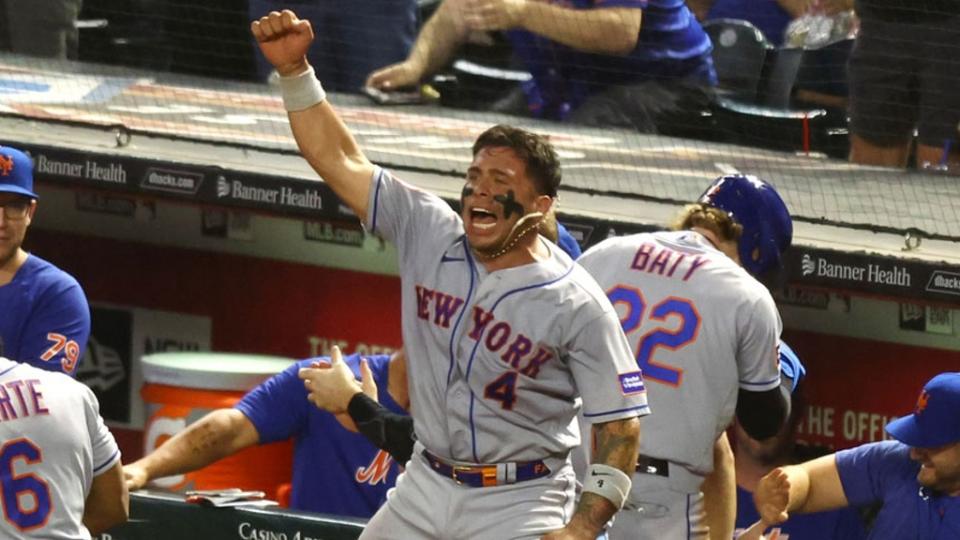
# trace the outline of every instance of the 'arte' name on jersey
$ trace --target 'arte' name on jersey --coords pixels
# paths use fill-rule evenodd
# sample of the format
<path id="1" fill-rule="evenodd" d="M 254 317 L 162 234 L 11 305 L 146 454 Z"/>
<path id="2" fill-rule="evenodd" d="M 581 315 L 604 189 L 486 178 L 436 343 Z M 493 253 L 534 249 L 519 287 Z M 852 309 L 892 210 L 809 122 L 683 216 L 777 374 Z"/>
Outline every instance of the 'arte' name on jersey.
<path id="1" fill-rule="evenodd" d="M 44 405 L 40 385 L 41 381 L 34 379 L 22 380 L 16 379 L 0 384 L 0 421 L 9 421 L 31 416 L 42 415 L 48 415 L 49 411 Z"/>

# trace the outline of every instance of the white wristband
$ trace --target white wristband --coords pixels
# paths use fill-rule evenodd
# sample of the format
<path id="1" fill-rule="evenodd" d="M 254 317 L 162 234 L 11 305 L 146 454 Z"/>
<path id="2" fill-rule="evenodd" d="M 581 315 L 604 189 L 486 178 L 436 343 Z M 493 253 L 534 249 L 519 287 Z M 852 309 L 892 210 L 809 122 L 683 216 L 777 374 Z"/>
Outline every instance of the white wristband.
<path id="1" fill-rule="evenodd" d="M 314 70 L 311 65 L 308 70 L 298 75 L 278 78 L 285 110 L 291 112 L 304 110 L 325 100 L 326 94 L 315 74 Z"/>
<path id="2" fill-rule="evenodd" d="M 611 501 L 618 510 L 622 508 L 630 492 L 632 484 L 631 478 L 619 469 L 603 464 L 591 464 L 583 481 L 583 492 L 589 492 L 597 494 Z"/>

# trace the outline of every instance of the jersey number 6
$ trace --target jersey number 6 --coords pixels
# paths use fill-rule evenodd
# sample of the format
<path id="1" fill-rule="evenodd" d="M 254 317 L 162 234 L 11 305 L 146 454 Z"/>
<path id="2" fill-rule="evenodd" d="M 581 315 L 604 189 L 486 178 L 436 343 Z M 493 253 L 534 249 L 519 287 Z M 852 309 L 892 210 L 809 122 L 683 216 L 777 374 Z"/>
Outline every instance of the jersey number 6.
<path id="1" fill-rule="evenodd" d="M 0 449 L 0 487 L 2 487 L 2 507 L 4 518 L 22 532 L 28 531 L 44 526 L 52 510 L 52 502 L 48 484 L 42 479 L 32 474 L 15 475 L 14 461 L 20 459 L 28 465 L 42 463 L 42 452 L 30 439 L 22 438 L 7 442 Z M 31 503 L 25 504 L 26 508 L 20 505 L 32 499 Z"/>
<path id="2" fill-rule="evenodd" d="M 671 316 L 679 318 L 679 326 L 673 330 L 661 325 L 649 330 L 640 337 L 636 356 L 638 366 L 642 369 L 644 380 L 651 380 L 678 387 L 682 382 L 683 370 L 655 360 L 654 355 L 659 348 L 678 350 L 688 345 L 696 340 L 701 321 L 698 311 L 690 300 L 676 297 L 669 297 L 656 304 L 646 313 L 647 303 L 642 293 L 634 288 L 619 285 L 608 291 L 608 297 L 614 306 L 621 304 L 627 307 L 626 313 L 620 320 L 625 334 L 638 330 L 646 315 L 650 321 L 666 322 Z"/>

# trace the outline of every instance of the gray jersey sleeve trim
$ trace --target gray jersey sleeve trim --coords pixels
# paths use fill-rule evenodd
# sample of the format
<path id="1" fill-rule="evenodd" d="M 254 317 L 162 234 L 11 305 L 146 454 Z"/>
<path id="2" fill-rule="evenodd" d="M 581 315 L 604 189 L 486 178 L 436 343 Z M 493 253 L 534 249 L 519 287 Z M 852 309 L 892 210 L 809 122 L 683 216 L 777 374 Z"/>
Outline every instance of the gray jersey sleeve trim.
<path id="1" fill-rule="evenodd" d="M 374 173 L 376 180 L 376 185 L 372 197 L 372 203 L 370 213 L 370 221 L 371 233 L 377 233 L 377 226 L 378 208 L 380 191 L 383 181 L 383 169 L 378 167 Z"/>
<path id="2" fill-rule="evenodd" d="M 118 448 L 111 457 L 104 463 L 100 465 L 95 467 L 93 471 L 94 476 L 96 476 L 108 467 L 112 465 L 118 461 L 120 457 L 120 451 Z"/>
<path id="3" fill-rule="evenodd" d="M 643 415 L 649 414 L 650 410 L 649 405 L 643 405 L 626 408 L 619 409 L 597 413 L 583 413 L 584 418 L 591 418 L 633 411 L 638 411 Z"/>

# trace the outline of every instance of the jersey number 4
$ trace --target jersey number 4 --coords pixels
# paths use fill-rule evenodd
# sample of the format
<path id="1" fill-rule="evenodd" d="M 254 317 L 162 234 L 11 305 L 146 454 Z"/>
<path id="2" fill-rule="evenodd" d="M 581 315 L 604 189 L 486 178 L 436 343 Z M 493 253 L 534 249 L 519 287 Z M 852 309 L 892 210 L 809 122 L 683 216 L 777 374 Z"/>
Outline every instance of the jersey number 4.
<path id="1" fill-rule="evenodd" d="M 668 297 L 655 305 L 647 312 L 647 303 L 642 293 L 635 288 L 619 285 L 608 291 L 608 297 L 614 306 L 622 305 L 626 307 L 626 311 L 620 322 L 626 335 L 635 331 L 641 326 L 645 316 L 648 320 L 665 323 L 643 333 L 639 340 L 636 356 L 638 365 L 643 373 L 644 380 L 650 380 L 678 387 L 682 382 L 683 370 L 672 366 L 665 362 L 656 360 L 654 356 L 658 349 L 678 350 L 688 345 L 696 340 L 702 319 L 691 300 L 677 297 Z M 679 323 L 667 323 L 670 318 L 675 318 Z"/>
<path id="2" fill-rule="evenodd" d="M 514 371 L 508 371 L 486 386 L 484 390 L 484 398 L 491 399 L 500 402 L 502 408 L 511 411 L 516 401 L 516 386 L 518 377 L 518 373 Z"/>
<path id="3" fill-rule="evenodd" d="M 5 443 L 0 450 L 0 487 L 2 487 L 2 508 L 5 520 L 23 532 L 34 530 L 46 524 L 52 509 L 51 495 L 47 482 L 33 474 L 16 475 L 14 469 L 15 462 L 19 460 L 28 465 L 42 463 L 42 452 L 33 442 L 26 438 L 20 438 Z"/>

